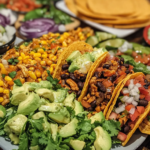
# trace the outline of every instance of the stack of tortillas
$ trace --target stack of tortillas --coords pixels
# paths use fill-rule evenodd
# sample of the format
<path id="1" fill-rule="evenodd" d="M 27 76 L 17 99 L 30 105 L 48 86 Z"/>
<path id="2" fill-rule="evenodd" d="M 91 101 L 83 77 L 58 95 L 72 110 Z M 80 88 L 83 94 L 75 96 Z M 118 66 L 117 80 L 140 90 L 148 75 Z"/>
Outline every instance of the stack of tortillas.
<path id="1" fill-rule="evenodd" d="M 98 23 L 117 28 L 136 28 L 143 27 L 150 24 L 150 2 L 149 4 L 148 0 L 65 0 L 65 2 L 67 6 L 70 10 L 71 11 L 80 18 L 84 20 L 89 20 Z"/>

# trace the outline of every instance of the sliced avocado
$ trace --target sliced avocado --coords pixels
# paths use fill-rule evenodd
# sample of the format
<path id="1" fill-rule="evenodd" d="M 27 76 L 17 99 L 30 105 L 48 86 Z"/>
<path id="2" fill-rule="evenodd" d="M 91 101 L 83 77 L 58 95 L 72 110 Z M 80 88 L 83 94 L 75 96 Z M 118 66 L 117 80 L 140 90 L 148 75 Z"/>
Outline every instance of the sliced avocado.
<path id="1" fill-rule="evenodd" d="M 72 121 L 66 125 L 62 127 L 59 131 L 60 136 L 64 138 L 71 136 L 76 134 L 76 130 L 78 122 L 79 121 L 75 118 L 73 119 L 72 120 Z"/>
<path id="2" fill-rule="evenodd" d="M 50 128 L 53 140 L 55 141 L 56 139 L 57 134 L 58 130 L 58 124 L 55 124 L 51 123 L 50 126 Z"/>
<path id="3" fill-rule="evenodd" d="M 50 124 L 49 124 L 45 115 L 43 112 L 39 112 L 35 114 L 32 116 L 32 119 L 36 119 L 34 120 L 38 119 L 43 118 L 44 123 L 42 124 L 44 129 L 44 131 L 48 131 L 50 127 Z"/>
<path id="4" fill-rule="evenodd" d="M 55 91 L 43 88 L 39 88 L 41 89 L 36 89 L 35 91 L 39 96 L 49 99 L 52 103 L 54 101 L 54 97 L 53 92 Z"/>
<path id="5" fill-rule="evenodd" d="M 58 89 L 58 90 L 53 92 L 54 102 L 59 103 L 61 103 L 65 100 L 67 93 L 68 90 L 66 89 Z"/>
<path id="6" fill-rule="evenodd" d="M 87 38 L 86 43 L 91 44 L 89 45 L 94 46 L 99 43 L 99 41 L 97 37 L 98 36 L 91 36 Z"/>
<path id="7" fill-rule="evenodd" d="M 74 101 L 75 105 L 75 109 L 74 107 L 75 115 L 76 115 L 84 111 L 83 107 L 81 103 L 78 101 L 76 100 Z"/>
<path id="8" fill-rule="evenodd" d="M 20 114 L 28 115 L 32 112 L 33 112 L 38 109 L 38 108 L 41 104 L 40 98 L 37 94 L 33 93 L 31 93 L 27 98 L 27 99 L 20 103 L 18 107 L 17 113 Z"/>
<path id="9" fill-rule="evenodd" d="M 48 117 L 57 122 L 58 123 L 65 123 L 65 124 L 70 122 L 70 115 L 68 111 L 64 106 L 62 109 L 61 109 L 57 112 L 53 113 L 49 113 Z"/>
<path id="10" fill-rule="evenodd" d="M 107 46 L 111 47 L 110 46 L 113 48 L 117 48 L 122 46 L 125 41 L 124 39 L 118 39 L 120 38 L 116 39 L 113 39 L 107 40 L 98 44 L 99 49 L 101 47 L 103 47 L 107 49 Z"/>
<path id="11" fill-rule="evenodd" d="M 39 83 L 33 82 L 27 82 L 23 84 L 24 89 L 28 90 L 29 91 L 33 91 L 38 88 L 40 88 L 40 87 Z"/>
<path id="12" fill-rule="evenodd" d="M 93 146 L 89 147 L 92 149 L 90 150 L 95 150 L 95 147 Z"/>
<path id="13" fill-rule="evenodd" d="M 35 146 L 30 146 L 29 149 L 32 150 L 40 150 L 39 146 L 37 145 Z"/>
<path id="14" fill-rule="evenodd" d="M 0 33 L 4 34 L 2 33 L 6 32 L 5 28 L 1 25 L 0 26 Z"/>
<path id="15" fill-rule="evenodd" d="M 86 73 L 87 73 L 87 72 L 91 66 L 92 64 L 93 59 L 90 53 L 83 53 L 85 54 L 81 55 L 74 60 L 69 67 L 68 71 L 70 72 L 74 72 L 76 70 L 80 70 L 81 73 Z M 85 71 L 84 69 L 86 69 L 86 72 Z"/>
<path id="16" fill-rule="evenodd" d="M 94 146 L 96 150 L 110 150 L 112 145 L 111 138 L 109 134 L 108 135 L 107 131 L 106 131 L 101 127 L 99 126 L 94 129 L 94 130 L 96 134 L 96 139 L 94 143 Z"/>
<path id="17" fill-rule="evenodd" d="M 16 85 L 15 83 L 13 87 L 12 94 L 13 94 L 21 92 L 28 93 L 28 89 L 23 86 L 21 86 L 21 87 Z"/>
<path id="18" fill-rule="evenodd" d="M 93 56 L 93 61 L 95 61 L 105 52 L 106 52 L 108 51 L 104 48 L 93 48 L 95 49 L 91 52 L 92 58 Z"/>
<path id="19" fill-rule="evenodd" d="M 19 144 L 19 137 L 16 135 L 12 133 L 11 134 L 10 132 L 9 137 L 13 143 L 14 144 L 16 145 Z"/>
<path id="20" fill-rule="evenodd" d="M 73 149 L 76 150 L 82 150 L 84 148 L 85 144 L 85 142 L 84 141 L 76 140 L 70 140 L 70 144 Z"/>
<path id="21" fill-rule="evenodd" d="M 77 51 L 73 51 L 70 55 L 66 60 L 66 61 L 70 63 L 74 61 L 72 60 L 74 60 L 79 56 L 81 55 L 80 51 L 76 50 Z"/>
<path id="22" fill-rule="evenodd" d="M 64 101 L 64 103 L 63 101 L 64 106 L 68 106 L 74 108 L 74 102 L 76 95 L 73 93 L 72 93 L 68 95 Z"/>
<path id="23" fill-rule="evenodd" d="M 4 108 L 1 104 L 0 107 L 0 123 L 6 115 L 6 111 L 5 106 Z"/>
<path id="24" fill-rule="evenodd" d="M 42 105 L 39 107 L 39 111 L 53 112 L 58 112 L 63 106 L 63 104 L 61 103 L 47 103 L 46 105 Z"/>
<path id="25" fill-rule="evenodd" d="M 12 104 L 17 106 L 18 105 L 28 97 L 28 95 L 23 91 L 15 93 L 14 93 L 10 99 L 11 103 Z"/>
<path id="26" fill-rule="evenodd" d="M 116 35 L 105 32 L 97 32 L 95 33 L 97 37 L 99 42 L 110 39 L 116 38 L 117 36 Z"/>
<path id="27" fill-rule="evenodd" d="M 103 111 L 100 112 L 95 114 L 95 115 L 90 118 L 91 120 L 91 124 L 92 124 L 96 121 L 97 121 L 101 122 L 105 120 L 105 118 L 102 112 Z"/>
<path id="28" fill-rule="evenodd" d="M 52 84 L 48 81 L 40 81 L 39 84 L 41 88 L 52 89 Z"/>

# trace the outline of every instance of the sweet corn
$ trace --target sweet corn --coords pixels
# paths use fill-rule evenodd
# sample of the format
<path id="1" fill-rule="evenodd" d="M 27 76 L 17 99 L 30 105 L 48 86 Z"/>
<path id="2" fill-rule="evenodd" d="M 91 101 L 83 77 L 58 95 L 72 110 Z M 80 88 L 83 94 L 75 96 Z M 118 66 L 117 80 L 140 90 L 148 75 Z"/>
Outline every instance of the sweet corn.
<path id="1" fill-rule="evenodd" d="M 41 72 L 38 70 L 36 70 L 35 73 L 37 77 L 41 77 Z"/>
<path id="2" fill-rule="evenodd" d="M 51 66 L 49 70 L 52 75 L 53 72 L 53 66 L 52 68 Z"/>
<path id="3" fill-rule="evenodd" d="M 55 56 L 53 54 L 49 54 L 49 59 L 51 59 Z"/>
<path id="4" fill-rule="evenodd" d="M 78 36 L 83 36 L 82 32 L 80 32 L 79 31 Z"/>
<path id="5" fill-rule="evenodd" d="M 4 89 L 3 93 L 5 94 L 9 94 L 9 90 L 8 89 Z"/>
<path id="6" fill-rule="evenodd" d="M 15 54 L 19 56 L 19 52 L 15 52 Z"/>
<path id="7" fill-rule="evenodd" d="M 36 68 L 33 67 L 30 67 L 29 70 L 32 71 Z"/>
<path id="8" fill-rule="evenodd" d="M 46 65 L 46 61 L 42 61 L 39 63 L 43 66 L 45 66 Z"/>
<path id="9" fill-rule="evenodd" d="M 41 61 L 41 59 L 37 57 L 34 59 L 37 61 Z"/>
<path id="10" fill-rule="evenodd" d="M 32 51 L 31 50 L 30 55 L 34 55 L 36 53 Z"/>
<path id="11" fill-rule="evenodd" d="M 0 81 L 0 86 L 3 86 L 4 84 L 4 83 L 1 79 Z"/>
<path id="12" fill-rule="evenodd" d="M 51 67 L 55 68 L 56 66 L 56 64 L 52 64 Z"/>
<path id="13" fill-rule="evenodd" d="M 90 32 L 89 34 L 88 32 L 87 37 L 91 36 Z"/>
<path id="14" fill-rule="evenodd" d="M 25 54 L 21 52 L 21 57 L 24 58 L 25 56 Z"/>
<path id="15" fill-rule="evenodd" d="M 42 79 L 40 78 L 39 78 L 37 79 L 39 83 Z"/>
<path id="16" fill-rule="evenodd" d="M 41 53 L 37 53 L 33 54 L 34 59 L 36 57 L 41 57 Z"/>
<path id="17" fill-rule="evenodd" d="M 4 67 L 2 63 L 0 63 L 0 68 Z"/>
<path id="18" fill-rule="evenodd" d="M 63 48 L 64 47 L 68 46 L 67 45 L 67 44 L 64 40 L 62 43 Z"/>
<path id="19" fill-rule="evenodd" d="M 47 58 L 47 53 L 43 53 L 45 54 L 42 54 L 42 58 Z"/>
<path id="20" fill-rule="evenodd" d="M 60 34 L 58 33 L 54 34 L 57 36 L 60 36 Z"/>
<path id="21" fill-rule="evenodd" d="M 43 37 L 46 38 L 49 36 L 46 34 L 44 34 Z"/>
<path id="22" fill-rule="evenodd" d="M 0 97 L 0 103 L 3 102 L 4 98 L 3 100 L 3 97 Z"/>
<path id="23" fill-rule="evenodd" d="M 50 40 L 50 43 L 56 40 L 53 38 Z"/>
<path id="24" fill-rule="evenodd" d="M 12 78 L 8 77 L 10 76 L 5 76 L 5 81 L 10 82 L 8 81 L 12 81 Z"/>
<path id="25" fill-rule="evenodd" d="M 37 63 L 36 60 L 31 60 L 30 64 L 31 62 L 31 65 L 33 65 Z"/>
<path id="26" fill-rule="evenodd" d="M 41 43 L 42 45 L 46 45 L 48 43 L 44 40 L 42 40 Z"/>
<path id="27" fill-rule="evenodd" d="M 36 80 L 37 78 L 34 72 L 30 71 L 28 71 L 29 75 L 32 79 Z"/>
<path id="28" fill-rule="evenodd" d="M 70 34 L 68 32 L 64 32 L 63 36 L 64 35 L 66 37 L 68 37 Z"/>
<path id="29" fill-rule="evenodd" d="M 25 83 L 25 79 L 23 78 L 20 79 L 20 80 L 23 85 Z"/>
<path id="30" fill-rule="evenodd" d="M 20 57 L 19 55 L 18 60 L 21 61 L 22 59 L 21 55 Z"/>
<path id="31" fill-rule="evenodd" d="M 84 40 L 84 36 L 80 36 L 80 40 Z"/>
<path id="32" fill-rule="evenodd" d="M 63 42 L 64 41 L 64 37 L 62 35 L 58 40 L 59 42 Z"/>
<path id="33" fill-rule="evenodd" d="M 53 58 L 52 56 L 52 61 L 54 61 L 58 58 L 55 56 Z"/>
<path id="34" fill-rule="evenodd" d="M 1 86 L 0 89 L 0 93 L 3 93 L 4 90 Z"/>
<path id="35" fill-rule="evenodd" d="M 25 45 L 21 45 L 20 48 L 20 49 L 24 49 L 25 47 Z"/>
<path id="36" fill-rule="evenodd" d="M 4 68 L 6 67 L 1 67 L 1 74 L 7 74 L 8 73 L 6 69 Z"/>
<path id="37" fill-rule="evenodd" d="M 42 49 L 38 49 L 38 52 L 42 54 L 44 53 L 44 50 Z"/>
<path id="38" fill-rule="evenodd" d="M 49 65 L 50 66 L 53 62 L 51 60 L 47 60 L 46 62 L 48 66 Z"/>

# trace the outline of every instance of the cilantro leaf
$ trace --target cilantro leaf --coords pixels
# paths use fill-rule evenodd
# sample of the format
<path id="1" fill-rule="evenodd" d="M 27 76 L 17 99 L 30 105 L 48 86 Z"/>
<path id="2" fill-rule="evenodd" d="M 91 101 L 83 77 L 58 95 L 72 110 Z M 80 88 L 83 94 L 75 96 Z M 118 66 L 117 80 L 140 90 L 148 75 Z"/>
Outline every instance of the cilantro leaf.
<path id="1" fill-rule="evenodd" d="M 19 149 L 17 150 L 27 150 L 29 146 L 28 145 L 28 138 L 27 133 L 22 133 L 24 134 L 20 135 L 19 140 Z"/>
<path id="2" fill-rule="evenodd" d="M 12 79 L 13 78 L 16 76 L 17 72 L 15 71 L 13 71 L 9 73 L 9 75 Z"/>
<path id="3" fill-rule="evenodd" d="M 76 118 L 80 121 L 81 120 L 85 120 L 83 119 L 87 118 L 87 116 L 88 112 L 84 111 L 85 112 L 82 112 L 76 115 Z"/>
<path id="4" fill-rule="evenodd" d="M 69 112 L 71 116 L 71 120 L 72 119 L 75 117 L 75 112 L 73 108 L 68 106 L 66 107 Z"/>
<path id="5" fill-rule="evenodd" d="M 18 86 L 22 86 L 22 84 L 20 80 L 21 79 L 18 79 L 14 80 L 14 83 Z"/>
<path id="6" fill-rule="evenodd" d="M 6 135 L 5 134 L 4 130 L 0 130 L 0 136 Z"/>

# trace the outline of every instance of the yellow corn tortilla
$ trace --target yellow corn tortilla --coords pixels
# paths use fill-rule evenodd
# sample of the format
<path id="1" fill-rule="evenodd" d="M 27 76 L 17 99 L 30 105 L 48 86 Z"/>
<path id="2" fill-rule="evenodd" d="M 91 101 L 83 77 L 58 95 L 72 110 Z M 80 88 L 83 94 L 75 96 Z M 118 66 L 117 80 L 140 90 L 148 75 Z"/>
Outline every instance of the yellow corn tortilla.
<path id="1" fill-rule="evenodd" d="M 75 2 L 74 0 L 65 0 L 65 3 L 67 7 L 68 7 L 70 11 L 74 13 L 76 16 L 78 13 Z"/>
<path id="2" fill-rule="evenodd" d="M 107 114 L 106 115 L 106 119 L 108 119 L 116 103 L 117 99 L 119 96 L 121 91 L 125 84 L 129 79 L 133 79 L 138 76 L 141 75 L 145 75 L 141 72 L 137 72 L 139 73 L 135 73 L 127 76 L 123 81 L 121 85 L 117 91 L 115 91 L 116 95 L 115 93 L 116 96 L 115 96 L 113 101 L 111 105 L 108 110 Z M 139 118 L 136 123 L 134 127 L 127 135 L 127 137 L 125 141 L 123 142 L 122 143 L 123 146 L 125 146 L 131 137 L 139 126 L 145 117 L 146 117 L 150 110 L 150 101 L 145 109 L 145 112 L 139 116 Z"/>
<path id="3" fill-rule="evenodd" d="M 147 116 L 142 122 L 139 127 L 140 132 L 146 134 L 150 135 L 150 122 L 147 118 Z"/>
<path id="4" fill-rule="evenodd" d="M 102 59 L 97 59 L 97 61 L 93 64 L 95 64 L 93 68 L 91 67 L 90 71 L 89 72 L 87 79 L 86 77 L 86 83 L 85 81 L 84 87 L 80 96 L 78 99 L 78 101 L 80 101 L 86 96 L 88 89 L 88 87 L 90 80 L 94 74 L 96 70 L 101 64 L 101 63 L 105 62 L 105 60 L 108 54 L 108 52 L 104 53 L 104 55 L 100 58 Z M 111 97 L 111 98 L 106 107 L 104 110 L 103 114 L 105 115 L 103 116 L 106 116 L 108 109 L 112 102 L 116 94 L 116 93 L 120 87 L 123 81 L 120 81 L 119 83 L 115 88 Z"/>

